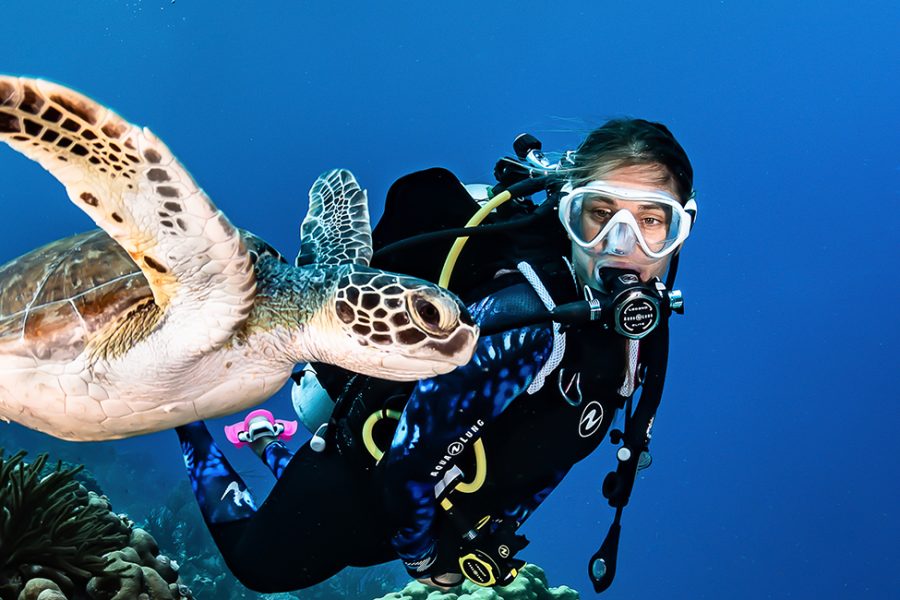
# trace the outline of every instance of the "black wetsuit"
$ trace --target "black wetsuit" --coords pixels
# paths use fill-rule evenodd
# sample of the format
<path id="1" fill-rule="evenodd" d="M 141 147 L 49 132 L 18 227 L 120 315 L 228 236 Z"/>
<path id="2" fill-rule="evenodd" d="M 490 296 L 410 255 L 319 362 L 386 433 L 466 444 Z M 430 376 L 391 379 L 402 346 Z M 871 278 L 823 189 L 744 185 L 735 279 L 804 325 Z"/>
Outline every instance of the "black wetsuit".
<path id="1" fill-rule="evenodd" d="M 481 338 L 472 362 L 444 376 L 407 385 L 358 376 L 350 377 L 342 392 L 349 408 L 340 418 L 324 453 L 315 453 L 305 444 L 287 464 L 272 468 L 282 473 L 266 501 L 257 509 L 200 422 L 179 428 L 185 459 L 204 518 L 231 571 L 249 588 L 266 593 L 303 588 L 328 578 L 346 566 L 367 566 L 401 557 L 412 575 L 438 574 L 446 569 L 445 557 L 454 552 L 459 538 L 435 500 L 434 486 L 454 464 L 471 478 L 473 440 L 482 439 L 487 459 L 487 478 L 477 492 L 453 496 L 458 512 L 475 520 L 487 514 L 521 524 L 558 484 L 572 466 L 592 452 L 603 439 L 615 414 L 633 390 L 622 382 L 635 376 L 629 369 L 625 339 L 594 326 L 568 329 L 562 362 L 546 374 L 544 385 L 533 394 L 526 391 L 552 355 L 555 334 L 548 323 Z M 472 315 L 483 324 L 498 316 L 544 308 L 531 286 L 516 274 L 504 280 L 505 286 L 473 305 Z M 386 457 L 377 464 L 361 443 L 362 422 L 386 403 L 404 410 L 395 432 L 379 433 L 384 447 L 391 442 Z M 549 288 L 557 304 L 581 298 L 568 269 L 550 277 Z M 278 463 L 278 451 L 266 458 Z"/>

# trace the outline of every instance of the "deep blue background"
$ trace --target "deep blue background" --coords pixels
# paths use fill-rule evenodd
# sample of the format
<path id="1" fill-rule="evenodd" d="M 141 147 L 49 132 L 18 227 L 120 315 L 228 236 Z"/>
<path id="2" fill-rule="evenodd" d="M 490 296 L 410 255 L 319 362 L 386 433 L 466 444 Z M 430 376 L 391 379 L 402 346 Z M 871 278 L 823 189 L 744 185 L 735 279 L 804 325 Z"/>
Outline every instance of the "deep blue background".
<path id="1" fill-rule="evenodd" d="M 619 574 L 608 598 L 887 598 L 900 589 L 898 450 L 898 229 L 900 13 L 895 2 L 598 2 L 366 2 L 4 1 L 0 69 L 10 74 L 40 76 L 71 85 L 159 134 L 229 217 L 292 256 L 308 187 L 320 171 L 339 166 L 351 168 L 368 191 L 375 219 L 392 180 L 411 170 L 443 164 L 466 181 L 489 181 L 493 163 L 522 130 L 541 136 L 547 149 L 568 149 L 607 117 L 631 114 L 666 122 L 693 158 L 700 204 L 700 221 L 685 249 L 679 282 L 687 297 L 687 315 L 676 319 L 667 393 L 654 430 L 654 466 L 640 479 L 625 517 Z M 568 584 L 591 598 L 584 567 L 613 516 L 598 493 L 602 475 L 613 465 L 612 446 L 606 445 L 573 472 L 526 528 L 533 541 L 526 558 L 545 567 L 553 585 Z M 91 227 L 51 177 L 19 155 L 5 149 L 0 152 L 0 262 L 36 246 Z M 147 500 L 183 476 L 174 433 L 109 443 L 121 452 L 145 454 L 152 483 L 133 482 L 133 493 Z M 268 405 L 283 414 L 290 410 L 284 390 Z M 259 471 L 250 477 L 264 493 L 267 478 Z M 51 444 L 34 434 L 34 451 Z"/>

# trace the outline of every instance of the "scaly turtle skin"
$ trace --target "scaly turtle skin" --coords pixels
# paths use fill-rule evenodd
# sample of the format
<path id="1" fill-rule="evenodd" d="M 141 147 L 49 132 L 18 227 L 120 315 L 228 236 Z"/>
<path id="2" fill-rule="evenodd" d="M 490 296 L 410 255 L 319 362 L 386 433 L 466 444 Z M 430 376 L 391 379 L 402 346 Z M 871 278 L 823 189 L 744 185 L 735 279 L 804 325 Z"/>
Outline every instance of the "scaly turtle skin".
<path id="1" fill-rule="evenodd" d="M 293 265 L 263 241 L 232 226 L 160 140 L 82 95 L 50 82 L 0 76 L 0 139 L 42 165 L 65 186 L 70 199 L 103 228 L 55 242 L 0 266 L 0 417 L 69 440 L 108 440 L 146 433 L 244 410 L 266 399 L 281 387 L 297 363 L 315 359 L 386 379 L 415 380 L 447 372 L 470 360 L 478 331 L 455 295 L 424 281 L 369 268 L 371 237 L 366 197 L 350 173 L 341 169 L 323 174 L 310 189 L 310 209 L 301 227 L 301 251 Z"/>

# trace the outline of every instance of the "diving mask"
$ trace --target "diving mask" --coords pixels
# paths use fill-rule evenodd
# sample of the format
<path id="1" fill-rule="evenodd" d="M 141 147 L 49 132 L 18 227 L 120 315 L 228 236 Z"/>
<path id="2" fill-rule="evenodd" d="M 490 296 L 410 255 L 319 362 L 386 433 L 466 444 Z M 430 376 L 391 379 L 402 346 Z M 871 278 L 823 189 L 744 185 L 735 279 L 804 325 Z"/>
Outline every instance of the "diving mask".
<path id="1" fill-rule="evenodd" d="M 618 186 L 598 179 L 576 188 L 567 183 L 560 191 L 559 218 L 572 241 L 580 247 L 593 253 L 625 257 L 631 255 L 639 246 L 648 259 L 656 262 L 674 252 L 688 237 L 696 208 L 693 194 L 684 208 L 671 193 L 660 190 L 648 190 Z"/>

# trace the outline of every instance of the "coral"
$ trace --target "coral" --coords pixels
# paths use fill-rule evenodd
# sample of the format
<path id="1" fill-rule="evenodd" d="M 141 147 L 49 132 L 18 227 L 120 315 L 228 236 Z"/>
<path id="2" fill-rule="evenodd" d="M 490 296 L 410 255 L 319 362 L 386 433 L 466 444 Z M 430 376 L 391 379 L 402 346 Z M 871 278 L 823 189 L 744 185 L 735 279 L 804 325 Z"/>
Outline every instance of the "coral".
<path id="1" fill-rule="evenodd" d="M 112 552 L 106 555 L 109 563 L 105 572 L 90 579 L 86 587 L 87 595 L 94 600 L 106 600 L 130 598 L 136 598 L 142 591 L 142 573 L 140 568 L 134 561 L 138 560 L 137 553 L 131 548 Z"/>
<path id="2" fill-rule="evenodd" d="M 108 498 L 87 489 L 75 479 L 82 466 L 63 466 L 61 462 L 47 472 L 47 455 L 42 454 L 31 464 L 23 463 L 24 451 L 5 459 L 0 449 L 0 594 L 1 600 L 192 600 L 192 592 L 180 581 L 178 564 L 160 553 L 155 539 L 146 530 L 135 528 L 127 516 L 114 514 Z"/>
<path id="3" fill-rule="evenodd" d="M 73 474 L 73 479 L 84 486 L 87 489 L 93 491 L 99 495 L 103 494 L 101 486 L 93 474 L 81 465 L 77 465 L 61 459 L 56 466 L 45 464 L 37 477 L 42 478 L 48 476 L 55 470 L 61 468 L 61 470 L 71 470 Z"/>
<path id="4" fill-rule="evenodd" d="M 133 528 L 128 547 L 109 553 L 105 557 L 109 562 L 103 573 L 90 579 L 86 587 L 87 595 L 93 600 L 123 600 L 140 597 L 143 593 L 155 600 L 180 600 L 192 598 L 192 593 L 188 587 L 180 584 L 177 563 L 158 553 L 158 546 L 152 536 L 141 528 Z"/>
<path id="5" fill-rule="evenodd" d="M 163 578 L 167 584 L 175 583 L 178 577 L 178 565 L 165 556 L 159 553 L 159 547 L 153 536 L 143 529 L 139 528 L 133 528 L 129 542 L 129 546 L 137 552 L 139 559 L 139 563 L 146 568 L 151 568 Z"/>
<path id="6" fill-rule="evenodd" d="M 60 570 L 38 565 L 28 565 L 19 569 L 19 574 L 26 580 L 30 582 L 33 579 L 42 579 L 49 580 L 55 583 L 62 593 L 66 595 L 72 595 L 76 588 L 71 578 Z"/>
<path id="7" fill-rule="evenodd" d="M 116 519 L 109 518 L 109 511 L 73 479 L 82 467 L 64 468 L 59 464 L 44 478 L 38 477 L 47 462 L 47 454 L 40 454 L 32 464 L 23 463 L 25 452 L 21 451 L 6 459 L 0 450 L 0 555 L 0 580 L 9 579 L 19 570 L 32 564 L 60 571 L 68 577 L 86 578 L 103 571 L 106 562 L 102 555 L 127 543 L 127 533 Z"/>
<path id="8" fill-rule="evenodd" d="M 565 586 L 549 588 L 544 571 L 536 565 L 528 564 L 521 571 L 513 583 L 504 587 L 484 588 L 467 581 L 461 585 L 449 590 L 439 590 L 417 582 L 410 582 L 403 590 L 386 595 L 376 600 L 571 600 L 579 600 L 578 592 Z"/>
<path id="9" fill-rule="evenodd" d="M 45 591 L 55 591 L 62 595 L 61 590 L 57 584 L 50 579 L 36 578 L 28 581 L 23 590 L 19 595 L 18 600 L 37 600 L 42 596 Z"/>

